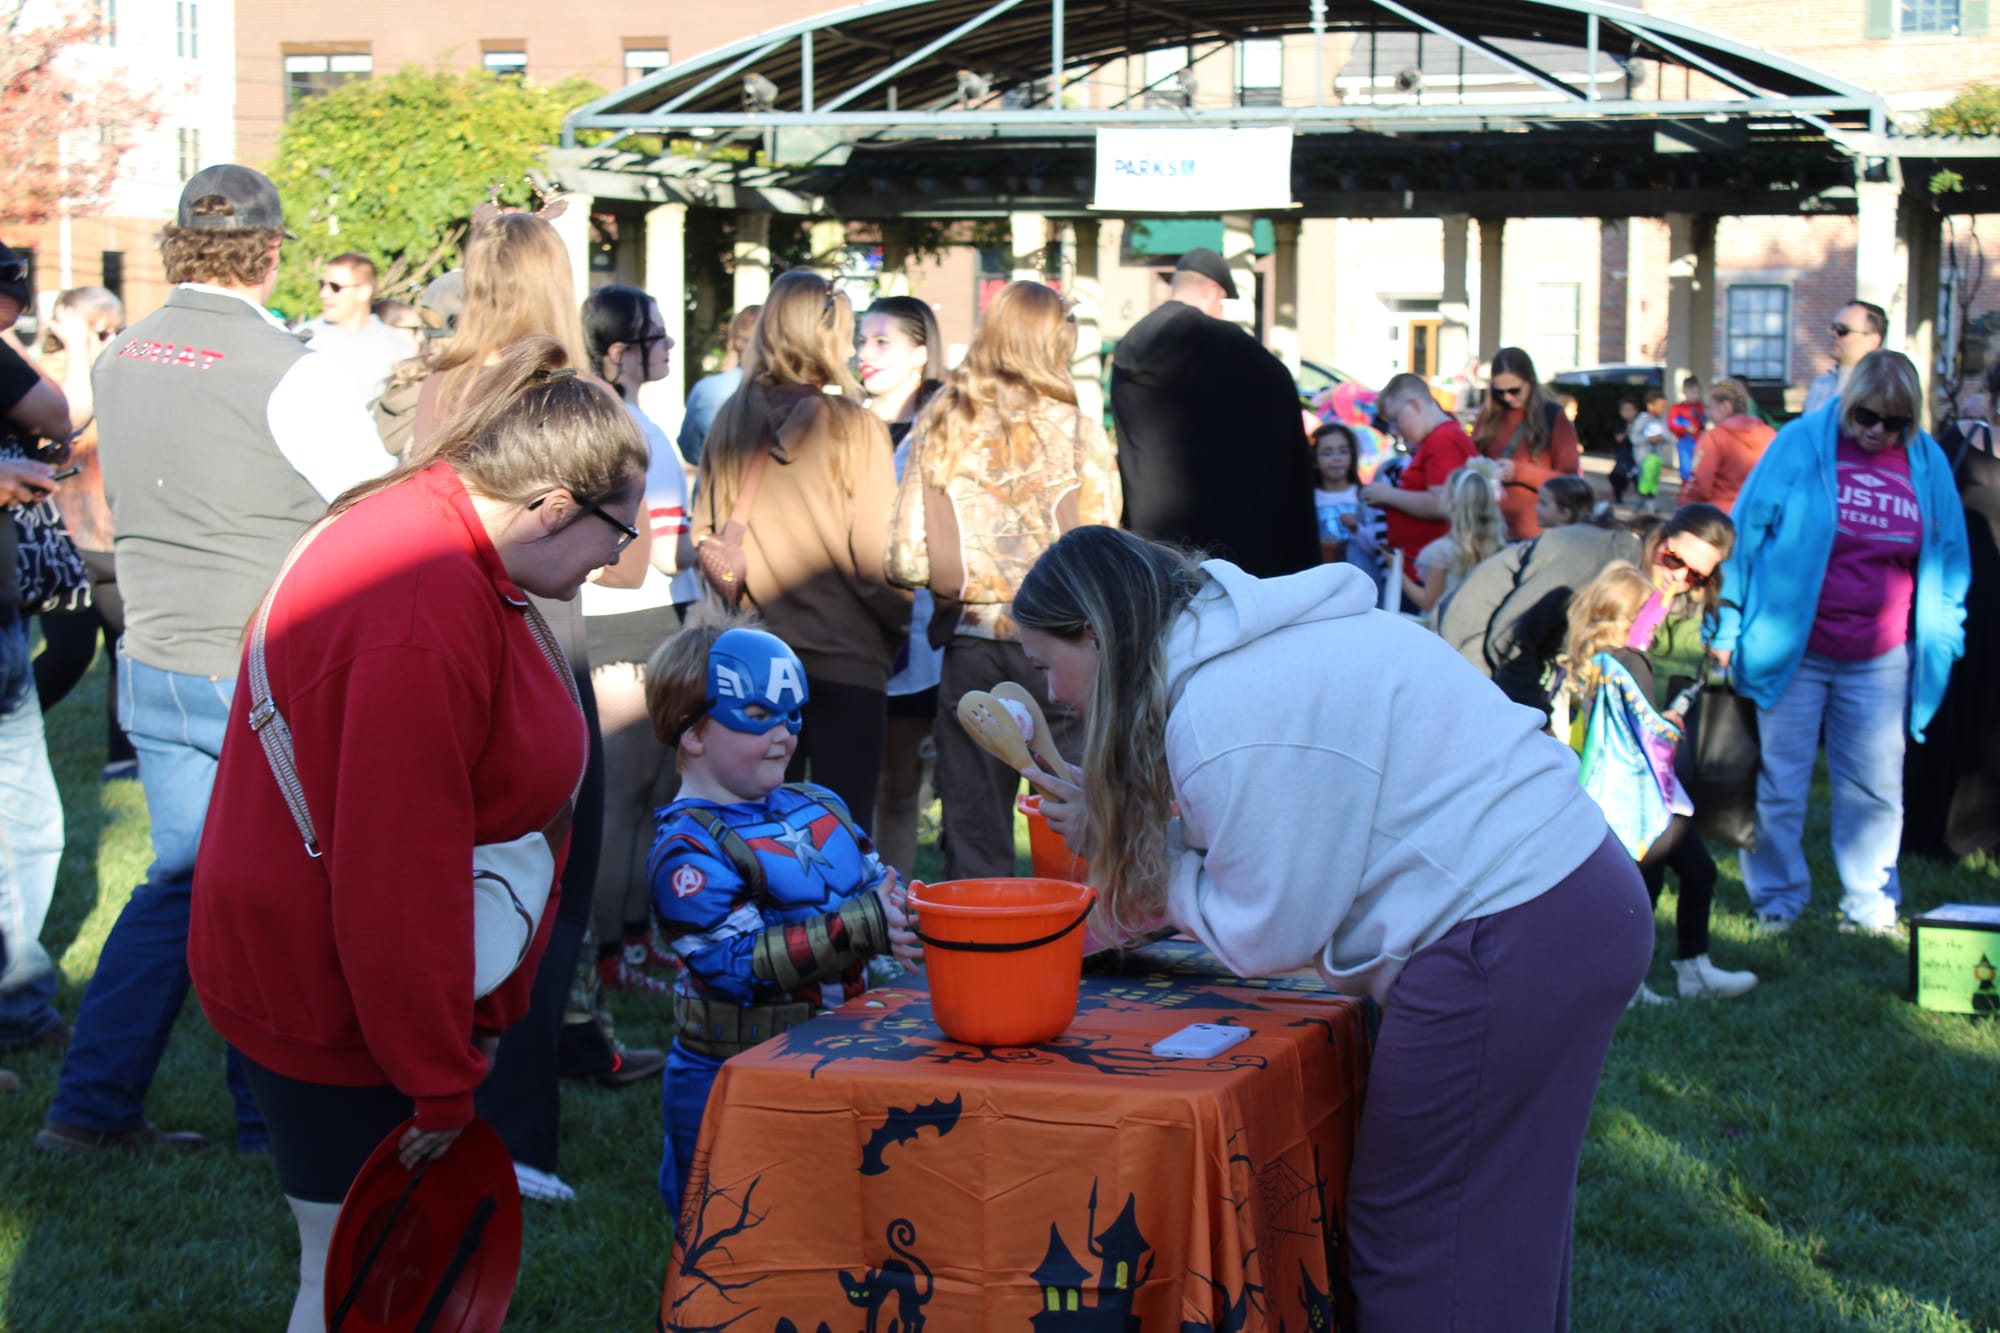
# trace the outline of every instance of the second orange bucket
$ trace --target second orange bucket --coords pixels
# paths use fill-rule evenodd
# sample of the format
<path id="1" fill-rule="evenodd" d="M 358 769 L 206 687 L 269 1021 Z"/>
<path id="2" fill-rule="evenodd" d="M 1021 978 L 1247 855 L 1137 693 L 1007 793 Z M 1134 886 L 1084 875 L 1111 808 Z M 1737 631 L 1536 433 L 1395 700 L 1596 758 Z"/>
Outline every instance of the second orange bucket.
<path id="1" fill-rule="evenodd" d="M 1066 881 L 1028 877 L 1024 879 L 972 879 L 930 884 L 913 881 L 908 893 L 923 943 L 934 1018 L 949 1038 L 972 1045 L 1023 1046 L 1048 1041 L 1063 1032 L 1074 1019 L 1081 977 L 1085 920 L 1096 897 L 1095 888 Z"/>
<path id="2" fill-rule="evenodd" d="M 1041 797 L 1039 793 L 1027 793 L 1017 797 L 1017 807 L 1027 818 L 1032 872 L 1035 877 L 1088 883 L 1089 869 L 1087 860 L 1072 853 L 1062 835 L 1055 830 L 1041 812 Z"/>

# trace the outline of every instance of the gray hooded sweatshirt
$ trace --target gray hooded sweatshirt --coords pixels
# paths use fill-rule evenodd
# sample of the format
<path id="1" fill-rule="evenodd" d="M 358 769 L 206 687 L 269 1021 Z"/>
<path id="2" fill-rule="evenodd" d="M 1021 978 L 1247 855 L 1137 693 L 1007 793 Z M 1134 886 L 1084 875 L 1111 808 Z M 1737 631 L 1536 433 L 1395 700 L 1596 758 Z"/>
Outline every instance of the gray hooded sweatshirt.
<path id="1" fill-rule="evenodd" d="M 1241 976 L 1267 975 L 1314 964 L 1336 990 L 1385 1000 L 1407 959 L 1463 921 L 1497 913 L 1538 897 L 1580 866 L 1608 836 L 1605 820 L 1579 784 L 1577 757 L 1545 733 L 1540 712 L 1511 702 L 1438 636 L 1403 618 L 1376 610 L 1372 581 L 1352 566 L 1328 565 L 1281 578 L 1257 580 L 1226 561 L 1208 561 L 1211 580 L 1170 631 L 1166 652 L 1170 702 L 1165 749 L 1181 817 L 1170 826 L 1169 915 Z"/>

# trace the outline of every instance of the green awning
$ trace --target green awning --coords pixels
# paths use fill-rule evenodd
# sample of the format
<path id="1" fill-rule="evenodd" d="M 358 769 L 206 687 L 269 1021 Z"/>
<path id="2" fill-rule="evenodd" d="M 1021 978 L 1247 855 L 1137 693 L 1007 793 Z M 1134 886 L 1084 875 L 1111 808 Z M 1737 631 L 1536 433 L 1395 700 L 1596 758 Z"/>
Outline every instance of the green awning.
<path id="1" fill-rule="evenodd" d="M 1222 219 L 1218 218 L 1164 218 L 1129 222 L 1126 231 L 1126 249 L 1133 255 L 1177 257 L 1192 249 L 1204 247 L 1220 252 L 1223 248 L 1224 229 Z M 1255 255 L 1271 254 L 1275 247 L 1274 227 L 1270 218 L 1258 217 L 1253 220 L 1252 235 Z"/>

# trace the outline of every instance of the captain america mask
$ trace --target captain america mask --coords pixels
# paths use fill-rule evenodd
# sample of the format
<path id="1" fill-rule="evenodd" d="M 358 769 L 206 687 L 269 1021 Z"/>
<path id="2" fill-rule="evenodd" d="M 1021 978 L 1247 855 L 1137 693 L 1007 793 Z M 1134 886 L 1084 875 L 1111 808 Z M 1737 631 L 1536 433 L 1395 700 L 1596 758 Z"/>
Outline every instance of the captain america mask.
<path id="1" fill-rule="evenodd" d="M 802 662 L 781 639 L 765 631 L 737 628 L 720 634 L 708 655 L 706 715 L 730 730 L 761 735 L 780 723 L 796 736 L 802 728 L 802 708 L 809 698 Z M 752 716 L 751 708 L 768 711 Z"/>

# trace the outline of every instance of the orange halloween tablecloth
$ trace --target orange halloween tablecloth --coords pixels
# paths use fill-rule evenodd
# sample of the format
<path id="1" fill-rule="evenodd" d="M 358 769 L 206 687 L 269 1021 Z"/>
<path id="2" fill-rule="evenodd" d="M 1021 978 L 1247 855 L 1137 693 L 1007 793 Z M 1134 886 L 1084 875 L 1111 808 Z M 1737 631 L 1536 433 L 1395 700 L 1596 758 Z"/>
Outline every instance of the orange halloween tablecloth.
<path id="1" fill-rule="evenodd" d="M 1231 978 L 1197 947 L 1179 940 L 1125 958 L 1119 975 L 1086 975 L 1075 1024 L 1055 1042 L 1032 1048 L 980 1048 L 947 1041 L 933 1021 L 922 976 L 904 978 L 725 1063 L 710 1098 L 665 1284 L 659 1327 L 681 1333 L 728 1328 L 747 1333 L 971 1333 L 975 1330 L 1248 1331 L 1319 1333 L 1340 1326 L 1340 1216 L 1367 1061 L 1362 1007 L 1296 977 L 1247 984 Z M 1242 1024 L 1254 1035 L 1213 1060 L 1156 1060 L 1151 1044 L 1193 1022 Z"/>

